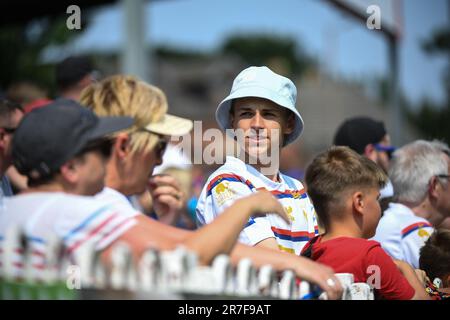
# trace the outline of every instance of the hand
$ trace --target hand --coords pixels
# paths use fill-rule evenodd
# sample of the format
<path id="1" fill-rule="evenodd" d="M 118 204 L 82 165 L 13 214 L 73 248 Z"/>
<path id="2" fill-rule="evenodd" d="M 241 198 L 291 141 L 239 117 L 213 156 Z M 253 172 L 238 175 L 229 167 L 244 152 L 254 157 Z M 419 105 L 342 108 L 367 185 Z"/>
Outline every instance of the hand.
<path id="1" fill-rule="evenodd" d="M 158 216 L 161 222 L 171 225 L 176 223 L 180 215 L 181 210 L 183 206 L 185 198 L 184 194 L 181 190 L 179 183 L 174 177 L 166 174 L 160 174 L 150 177 L 148 185 L 150 194 L 151 194 L 153 202 L 153 209 Z"/>
<path id="2" fill-rule="evenodd" d="M 252 208 L 252 216 L 263 216 L 269 213 L 273 213 L 278 215 L 289 224 L 291 222 L 286 212 L 281 204 L 269 191 L 265 190 L 261 190 L 251 195 L 246 198 L 243 198 L 244 201 L 250 201 Z"/>
<path id="3" fill-rule="evenodd" d="M 296 275 L 303 280 L 316 284 L 326 293 L 329 300 L 337 300 L 342 298 L 343 290 L 342 286 L 340 282 L 334 274 L 333 269 L 329 267 L 319 263 L 313 261 L 303 257 L 298 257 L 302 260 L 295 268 Z"/>

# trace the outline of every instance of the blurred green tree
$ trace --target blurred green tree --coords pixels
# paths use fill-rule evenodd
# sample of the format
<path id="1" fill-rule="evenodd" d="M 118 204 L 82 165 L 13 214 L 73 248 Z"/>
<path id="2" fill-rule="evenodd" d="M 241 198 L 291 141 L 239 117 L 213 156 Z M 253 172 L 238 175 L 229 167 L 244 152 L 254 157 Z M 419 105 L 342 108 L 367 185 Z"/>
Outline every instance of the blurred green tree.
<path id="1" fill-rule="evenodd" d="M 256 66 L 266 65 L 270 66 L 279 72 L 286 75 L 293 75 L 302 76 L 309 68 L 318 65 L 310 56 L 308 56 L 298 42 L 289 37 L 277 35 L 265 34 L 248 34 L 246 35 L 234 35 L 225 40 L 221 49 L 222 53 L 238 56 L 249 65 L 258 65 Z"/>
<path id="2" fill-rule="evenodd" d="M 443 74 L 443 85 L 445 86 L 447 95 L 446 100 L 441 106 L 428 100 L 424 100 L 421 104 L 419 110 L 415 112 L 410 112 L 409 118 L 422 132 L 427 139 L 440 139 L 449 144 L 450 142 L 450 28 L 444 28 L 439 30 L 438 30 L 426 41 L 422 45 L 423 49 L 430 55 L 443 55 L 449 58 L 449 63 Z"/>
<path id="3" fill-rule="evenodd" d="M 3 26 L 0 30 L 0 87 L 3 91 L 11 84 L 17 81 L 31 81 L 54 92 L 54 65 L 50 63 L 42 63 L 42 55 L 44 50 L 50 46 L 56 46 L 64 44 L 75 37 L 81 34 L 85 29 L 85 21 L 81 30 L 69 30 L 66 25 L 66 16 L 60 16 L 56 17 L 46 17 L 31 21 L 23 25 L 15 25 Z"/>

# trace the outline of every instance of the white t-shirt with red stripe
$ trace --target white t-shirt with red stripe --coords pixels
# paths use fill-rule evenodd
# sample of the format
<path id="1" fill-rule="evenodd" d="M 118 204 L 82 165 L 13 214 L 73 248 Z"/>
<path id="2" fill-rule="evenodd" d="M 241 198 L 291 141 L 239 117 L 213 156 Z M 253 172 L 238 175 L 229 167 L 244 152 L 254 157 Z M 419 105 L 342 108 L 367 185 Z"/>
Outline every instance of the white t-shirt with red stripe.
<path id="1" fill-rule="evenodd" d="M 8 228 L 14 225 L 22 228 L 33 245 L 36 257 L 42 256 L 46 241 L 50 238 L 56 236 L 62 240 L 69 254 L 76 262 L 79 249 L 88 243 L 93 245 L 96 250 L 104 249 L 131 227 L 136 224 L 135 216 L 128 211 L 121 210 L 107 202 L 96 199 L 92 197 L 73 195 L 60 192 L 42 192 L 19 195 L 5 198 L 0 211 L 0 248 L 5 238 Z"/>
<path id="2" fill-rule="evenodd" d="M 234 157 L 227 157 L 225 164 L 211 175 L 203 189 L 198 201 L 196 212 L 198 224 L 203 225 L 211 222 L 237 199 L 247 196 L 262 188 L 266 189 L 279 199 L 291 219 L 291 224 L 287 223 L 275 214 L 269 214 L 264 217 L 251 218 L 239 236 L 239 241 L 244 244 L 253 245 L 267 238 L 275 238 L 280 249 L 289 252 L 299 255 L 304 245 L 319 232 L 314 208 L 302 185 L 299 181 L 279 173 L 279 182 L 272 181 L 253 167 Z"/>
<path id="3" fill-rule="evenodd" d="M 416 216 L 412 210 L 400 203 L 390 203 L 389 207 L 384 213 L 377 227 L 373 240 L 379 241 L 382 247 L 389 255 L 395 259 L 405 261 L 415 268 L 419 268 L 419 264 L 420 250 L 434 230 L 433 226 L 424 218 Z"/>

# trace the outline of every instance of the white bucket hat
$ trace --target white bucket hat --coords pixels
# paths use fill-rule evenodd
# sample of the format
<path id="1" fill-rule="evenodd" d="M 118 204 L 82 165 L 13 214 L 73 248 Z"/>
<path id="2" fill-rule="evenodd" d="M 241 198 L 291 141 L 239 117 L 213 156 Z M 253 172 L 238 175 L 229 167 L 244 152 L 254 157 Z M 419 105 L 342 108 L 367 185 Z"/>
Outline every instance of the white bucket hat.
<path id="1" fill-rule="evenodd" d="M 291 80 L 275 73 L 265 66 L 259 67 L 252 66 L 240 72 L 234 80 L 230 94 L 220 103 L 216 111 L 216 120 L 222 130 L 231 129 L 230 114 L 231 103 L 233 99 L 248 97 L 257 97 L 267 99 L 293 112 L 295 116 L 295 126 L 293 132 L 287 136 L 283 145 L 288 145 L 300 136 L 303 130 L 304 124 L 302 119 L 295 106 L 297 93 L 297 89 Z"/>

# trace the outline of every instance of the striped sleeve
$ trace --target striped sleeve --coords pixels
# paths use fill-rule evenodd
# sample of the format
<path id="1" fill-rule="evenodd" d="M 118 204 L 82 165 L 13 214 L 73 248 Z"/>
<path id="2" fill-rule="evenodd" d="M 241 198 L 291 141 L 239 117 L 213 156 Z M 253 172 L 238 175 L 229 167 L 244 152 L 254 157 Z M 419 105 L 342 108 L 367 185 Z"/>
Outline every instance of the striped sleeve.
<path id="1" fill-rule="evenodd" d="M 419 263 L 420 249 L 425 243 L 428 239 L 434 230 L 431 224 L 425 221 L 412 224 L 402 229 L 401 234 L 401 246 L 404 258 L 406 262 L 407 262 L 415 268 L 419 268 Z"/>
<path id="2" fill-rule="evenodd" d="M 60 219 L 56 225 L 57 232 L 63 239 L 69 253 L 74 254 L 78 249 L 87 244 L 93 244 L 96 250 L 102 250 L 118 238 L 131 227 L 137 223 L 133 216 L 123 213 L 119 210 L 108 205 L 100 204 L 96 201 L 87 205 L 84 203 L 84 210 L 81 210 L 79 206 L 77 210 L 68 210 L 61 215 Z"/>

